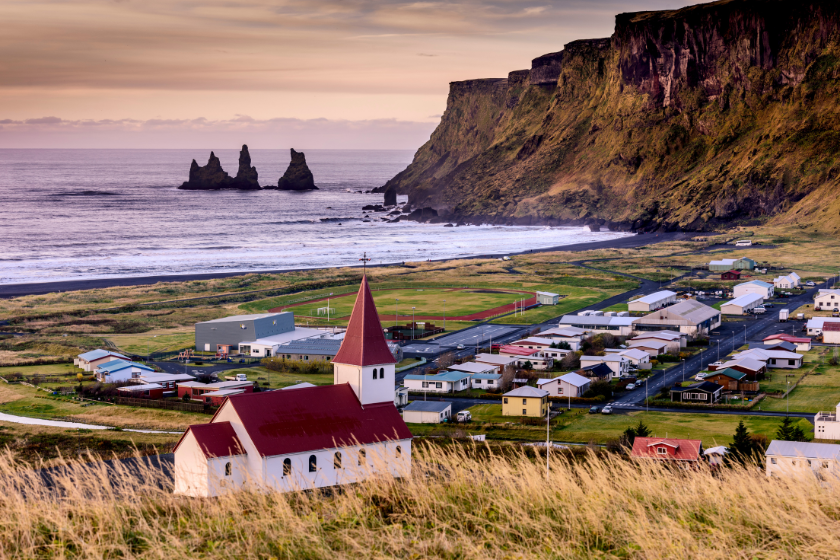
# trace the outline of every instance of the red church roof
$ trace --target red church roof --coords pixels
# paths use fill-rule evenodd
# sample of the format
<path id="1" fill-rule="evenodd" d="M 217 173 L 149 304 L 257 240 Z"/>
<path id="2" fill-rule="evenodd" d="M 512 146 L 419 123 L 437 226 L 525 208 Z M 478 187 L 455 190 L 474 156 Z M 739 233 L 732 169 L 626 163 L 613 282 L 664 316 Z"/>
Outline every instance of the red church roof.
<path id="1" fill-rule="evenodd" d="M 368 444 L 391 440 L 411 439 L 412 435 L 392 402 L 362 406 L 349 384 L 302 388 L 291 391 L 273 391 L 230 396 L 220 410 L 232 406 L 260 455 L 265 457 L 340 447 L 345 445 Z"/>
<path id="2" fill-rule="evenodd" d="M 192 433 L 205 457 L 209 458 L 231 456 L 244 454 L 243 448 L 230 422 L 221 422 L 189 426 L 187 430 L 182 436 L 175 448 L 177 449 L 189 433 Z"/>
<path id="3" fill-rule="evenodd" d="M 391 364 L 396 362 L 387 344 L 375 305 L 365 276 L 362 281 L 346 332 L 339 350 L 333 360 L 334 363 L 364 366 Z"/>
<path id="4" fill-rule="evenodd" d="M 669 460 L 688 461 L 695 461 L 699 460 L 702 447 L 702 440 L 693 440 L 668 438 L 636 437 L 631 452 L 631 456 L 642 458 L 653 458 Z M 667 453 L 659 453 L 656 449 L 661 447 L 666 449 Z"/>

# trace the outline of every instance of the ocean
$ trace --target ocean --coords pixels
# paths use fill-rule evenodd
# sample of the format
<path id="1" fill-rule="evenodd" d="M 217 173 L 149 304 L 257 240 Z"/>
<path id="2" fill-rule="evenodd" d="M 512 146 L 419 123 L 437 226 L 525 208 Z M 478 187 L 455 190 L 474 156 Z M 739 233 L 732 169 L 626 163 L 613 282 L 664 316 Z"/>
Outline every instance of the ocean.
<path id="1" fill-rule="evenodd" d="M 245 272 L 301 268 L 318 268 L 357 264 L 365 251 L 374 264 L 514 252 L 592 241 L 603 241 L 627 235 L 619 232 L 593 232 L 581 227 L 472 226 L 455 227 L 407 222 L 388 224 L 379 221 L 384 214 L 369 212 L 370 222 L 364 222 L 363 205 L 383 203 L 383 195 L 355 193 L 380 186 L 408 165 L 414 152 L 395 150 L 305 150 L 306 158 L 319 190 L 303 192 L 275 191 L 183 191 L 175 188 L 187 180 L 191 159 L 206 165 L 210 150 L 5 150 L 0 150 L 0 284 L 199 273 Z M 251 156 L 262 185 L 275 184 L 289 163 L 289 150 L 251 150 Z M 217 150 L 224 169 L 233 176 L 238 168 L 238 150 Z"/>

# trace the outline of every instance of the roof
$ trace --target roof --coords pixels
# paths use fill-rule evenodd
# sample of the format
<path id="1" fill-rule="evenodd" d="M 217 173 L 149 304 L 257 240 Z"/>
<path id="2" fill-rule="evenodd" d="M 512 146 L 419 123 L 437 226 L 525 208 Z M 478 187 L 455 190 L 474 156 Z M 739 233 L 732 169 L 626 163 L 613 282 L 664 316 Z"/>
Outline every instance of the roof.
<path id="1" fill-rule="evenodd" d="M 706 305 L 695 300 L 685 300 L 662 310 L 656 311 L 651 314 L 666 312 L 680 316 L 689 321 L 700 323 L 706 320 L 719 315 L 718 311 Z"/>
<path id="2" fill-rule="evenodd" d="M 501 374 L 491 373 L 478 373 L 471 375 L 472 379 L 489 380 L 497 380 L 501 378 Z"/>
<path id="3" fill-rule="evenodd" d="M 604 356 L 581 356 L 580 359 L 581 362 L 585 360 L 588 361 L 598 361 L 602 363 L 609 362 L 618 362 L 627 361 L 627 359 L 619 355 L 606 355 Z"/>
<path id="4" fill-rule="evenodd" d="M 671 392 L 700 391 L 711 393 L 713 393 L 723 388 L 722 386 L 716 383 L 707 381 L 702 382 L 693 384 L 685 387 L 672 387 Z"/>
<path id="5" fill-rule="evenodd" d="M 406 375 L 404 379 L 413 380 L 433 381 L 438 382 L 442 381 L 451 382 L 462 380 L 462 379 L 471 377 L 471 373 L 456 371 L 443 371 L 434 375 L 413 375 L 415 374 Z"/>
<path id="6" fill-rule="evenodd" d="M 332 362 L 361 366 L 392 364 L 397 363 L 387 344 L 373 298 L 371 294 L 366 276 L 364 276 L 361 283 L 350 319 L 340 348 Z"/>
<path id="7" fill-rule="evenodd" d="M 637 348 L 642 347 L 659 349 L 663 349 L 667 347 L 668 343 L 664 341 L 660 340 L 645 339 L 639 340 L 634 339 L 628 342 L 631 348 Z"/>
<path id="8" fill-rule="evenodd" d="M 580 387 L 589 383 L 591 380 L 576 373 L 569 373 L 559 377 L 558 379 L 573 386 Z"/>
<path id="9" fill-rule="evenodd" d="M 726 369 L 716 370 L 709 375 L 715 375 L 719 374 L 724 375 L 728 377 L 737 381 L 743 379 L 747 374 L 731 368 L 724 368 Z"/>
<path id="10" fill-rule="evenodd" d="M 818 297 L 822 295 L 840 295 L 840 289 L 819 289 L 817 293 L 816 292 L 815 297 Z"/>
<path id="11" fill-rule="evenodd" d="M 216 397 L 236 395 L 244 393 L 244 389 L 227 389 L 223 390 L 215 391 L 214 392 L 203 395 L 205 397 L 218 398 Z"/>
<path id="12" fill-rule="evenodd" d="M 340 339 L 318 338 L 305 338 L 278 345 L 276 351 L 279 353 L 292 353 L 334 355 L 338 352 L 342 342 Z"/>
<path id="13" fill-rule="evenodd" d="M 787 341 L 781 340 L 777 340 L 761 343 L 750 343 L 750 349 L 755 348 L 763 350 L 766 349 L 779 349 L 791 352 L 795 352 L 797 348 L 795 344 Z"/>
<path id="14" fill-rule="evenodd" d="M 149 390 L 160 389 L 164 388 L 163 386 L 157 383 L 149 383 L 145 384 L 135 384 L 117 388 L 118 391 L 132 392 Z"/>
<path id="15" fill-rule="evenodd" d="M 688 337 L 685 333 L 680 333 L 668 330 L 662 330 L 660 331 L 656 331 L 648 332 L 639 335 L 629 340 L 631 341 L 636 340 L 642 340 L 652 338 L 660 339 L 665 340 L 678 340 L 684 337 Z"/>
<path id="16" fill-rule="evenodd" d="M 811 342 L 811 339 L 806 337 L 797 337 L 789 335 L 783 334 L 776 334 L 765 337 L 763 340 L 765 341 L 778 339 L 796 344 L 797 343 L 806 343 Z"/>
<path id="17" fill-rule="evenodd" d="M 178 383 L 178 387 L 202 387 L 210 389 L 216 389 L 220 390 L 225 389 L 229 389 L 235 387 L 240 387 L 251 386 L 255 383 L 252 381 L 225 381 L 213 383 L 203 383 L 196 381 L 190 381 L 192 382 Z"/>
<path id="18" fill-rule="evenodd" d="M 545 338 L 537 336 L 534 336 L 512 342 L 511 345 L 521 344 L 528 343 L 550 345 L 557 342 L 550 338 Z"/>
<path id="19" fill-rule="evenodd" d="M 101 349 L 97 349 L 78 355 L 79 358 L 88 361 L 92 361 L 103 357 L 110 356 L 114 356 L 128 360 L 128 358 L 121 354 L 111 351 Z"/>
<path id="20" fill-rule="evenodd" d="M 835 332 L 840 331 L 840 323 L 838 322 L 828 322 L 824 324 L 822 329 L 825 333 L 827 331 L 830 332 Z"/>
<path id="21" fill-rule="evenodd" d="M 815 317 L 808 320 L 806 326 L 807 329 L 823 329 L 826 323 L 840 322 L 840 318 L 826 317 Z"/>
<path id="22" fill-rule="evenodd" d="M 583 367 L 576 371 L 581 372 L 588 372 L 597 377 L 608 376 L 612 376 L 612 369 L 604 363 L 595 364 Z"/>
<path id="23" fill-rule="evenodd" d="M 541 291 L 537 291 L 536 294 L 539 295 L 554 297 L 558 297 L 559 295 L 560 294 L 549 292 Z"/>
<path id="24" fill-rule="evenodd" d="M 145 372 L 138 375 L 137 379 L 152 383 L 187 381 L 191 381 L 195 379 L 195 377 L 187 374 L 171 374 L 156 372 Z"/>
<path id="25" fill-rule="evenodd" d="M 508 397 L 542 398 L 546 396 L 550 393 L 544 390 L 526 385 L 515 389 L 504 394 L 503 396 Z"/>
<path id="26" fill-rule="evenodd" d="M 703 455 L 724 455 L 728 453 L 728 449 L 724 446 L 717 446 L 704 450 Z"/>
<path id="27" fill-rule="evenodd" d="M 657 303 L 664 299 L 667 299 L 672 297 L 676 297 L 677 293 L 667 290 L 661 290 L 632 301 L 629 303 L 637 303 L 639 302 L 651 304 Z"/>
<path id="28" fill-rule="evenodd" d="M 275 346 L 303 339 L 312 338 L 319 338 L 324 336 L 324 332 L 317 329 L 311 328 L 296 327 L 293 329 L 285 332 L 267 336 L 256 340 L 239 342 L 239 346 L 248 345 L 252 345 Z"/>
<path id="29" fill-rule="evenodd" d="M 564 315 L 560 321 L 560 325 L 567 324 L 573 325 L 577 324 L 595 327 L 602 326 L 627 326 L 631 325 L 634 319 L 633 317 L 604 316 L 584 315 Z"/>
<path id="30" fill-rule="evenodd" d="M 695 461 L 699 459 L 702 442 L 699 440 L 693 440 L 666 438 L 640 437 L 635 437 L 631 455 L 635 457 L 665 459 L 672 460 Z M 676 449 L 674 455 L 669 455 L 663 456 L 656 453 L 656 447 L 661 445 L 665 445 Z"/>
<path id="31" fill-rule="evenodd" d="M 765 288 L 772 288 L 773 286 L 772 284 L 758 280 L 752 280 L 736 285 L 735 288 L 742 286 L 749 285 L 751 285 L 750 284 Z"/>
<path id="32" fill-rule="evenodd" d="M 634 359 L 639 359 L 639 360 L 647 358 L 649 355 L 648 353 L 635 348 L 631 348 L 626 350 L 619 352 L 619 355 Z"/>
<path id="33" fill-rule="evenodd" d="M 235 395 L 228 398 L 222 408 L 233 407 L 260 455 L 265 457 L 332 448 L 353 444 L 369 444 L 389 440 L 411 439 L 412 435 L 402 419 L 392 401 L 362 406 L 349 384 L 344 383 L 285 391 L 274 391 Z"/>
<path id="34" fill-rule="evenodd" d="M 110 373 L 131 367 L 150 371 L 154 371 L 153 368 L 133 361 L 115 360 L 98 366 L 98 370 Z"/>
<path id="35" fill-rule="evenodd" d="M 495 366 L 488 364 L 481 364 L 474 362 L 468 362 L 461 364 L 455 364 L 450 366 L 446 369 L 457 371 L 462 371 L 476 374 L 491 371 L 495 371 Z"/>
<path id="36" fill-rule="evenodd" d="M 510 354 L 518 356 L 530 356 L 540 352 L 540 349 L 529 349 L 516 346 L 506 345 L 499 348 L 499 353 Z"/>
<path id="37" fill-rule="evenodd" d="M 759 294 L 749 293 L 740 296 L 734 299 L 727 302 L 722 303 L 720 307 L 732 305 L 740 307 L 745 307 L 751 304 L 762 301 L 764 299 Z"/>
<path id="38" fill-rule="evenodd" d="M 176 451 L 188 434 L 192 433 L 206 458 L 223 457 L 244 454 L 244 449 L 233 428 L 230 422 L 213 422 L 206 424 L 190 425 L 175 447 Z"/>
<path id="39" fill-rule="evenodd" d="M 722 369 L 738 367 L 743 367 L 752 371 L 756 372 L 766 367 L 764 363 L 753 358 L 747 357 L 742 357 L 731 360 L 724 363 Z"/>
<path id="40" fill-rule="evenodd" d="M 740 276 L 742 272 L 741 271 L 732 269 L 725 272 L 722 274 L 731 274 L 735 275 Z"/>
<path id="41" fill-rule="evenodd" d="M 480 353 L 475 356 L 474 360 L 477 362 L 504 366 L 512 363 L 516 361 L 516 359 L 511 357 L 497 355 L 484 353 Z"/>
<path id="42" fill-rule="evenodd" d="M 784 350 L 780 350 L 759 348 L 752 348 L 738 353 L 732 356 L 737 359 L 744 357 L 751 358 L 761 361 L 765 361 L 769 359 L 800 359 L 804 357 L 802 355 Z"/>
<path id="43" fill-rule="evenodd" d="M 443 412 L 451 407 L 451 403 L 442 401 L 418 401 L 416 400 L 409 403 L 404 409 L 408 411 L 433 412 Z"/>
<path id="44" fill-rule="evenodd" d="M 302 382 L 300 383 L 281 388 L 281 390 L 299 389 L 304 388 L 312 387 L 316 387 L 316 385 L 306 382 Z"/>
<path id="45" fill-rule="evenodd" d="M 240 321 L 255 320 L 270 317 L 281 315 L 283 313 L 263 313 L 261 314 L 251 314 L 230 316 L 212 320 L 200 322 L 199 324 L 204 323 L 238 322 Z"/>
<path id="46" fill-rule="evenodd" d="M 710 261 L 709 265 L 731 265 L 735 263 L 735 262 L 740 259 L 723 259 L 719 260 L 714 260 Z"/>
<path id="47" fill-rule="evenodd" d="M 831 459 L 840 460 L 840 445 L 834 444 L 772 440 L 765 454 L 769 456 L 798 457 L 818 459 Z"/>
<path id="48" fill-rule="evenodd" d="M 537 337 L 547 337 L 549 335 L 572 338 L 579 337 L 585 333 L 585 330 L 575 327 L 557 327 L 538 333 Z"/>

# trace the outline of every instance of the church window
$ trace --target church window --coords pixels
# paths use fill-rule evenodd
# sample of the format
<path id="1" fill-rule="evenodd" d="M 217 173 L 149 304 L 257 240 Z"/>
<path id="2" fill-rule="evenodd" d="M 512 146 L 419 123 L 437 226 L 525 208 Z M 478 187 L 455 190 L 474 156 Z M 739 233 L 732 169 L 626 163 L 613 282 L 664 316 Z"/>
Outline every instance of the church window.
<path id="1" fill-rule="evenodd" d="M 317 472 L 317 457 L 314 455 L 310 455 L 309 460 L 309 472 Z"/>
<path id="2" fill-rule="evenodd" d="M 291 461 L 288 457 L 283 462 L 283 476 L 287 476 L 291 474 L 292 470 Z"/>

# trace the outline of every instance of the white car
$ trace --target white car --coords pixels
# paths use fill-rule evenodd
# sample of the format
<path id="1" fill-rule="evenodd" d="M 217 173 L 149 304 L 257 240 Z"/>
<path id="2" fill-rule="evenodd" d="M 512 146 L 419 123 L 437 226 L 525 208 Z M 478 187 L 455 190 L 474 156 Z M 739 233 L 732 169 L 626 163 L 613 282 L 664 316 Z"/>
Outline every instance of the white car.
<path id="1" fill-rule="evenodd" d="M 462 344 L 458 344 L 456 348 L 460 350 L 460 349 L 464 349 L 464 345 Z"/>
<path id="2" fill-rule="evenodd" d="M 807 281 L 805 285 L 809 287 L 814 287 L 816 284 L 812 281 Z"/>
<path id="3" fill-rule="evenodd" d="M 601 411 L 602 414 L 611 414 L 612 412 L 612 407 L 608 405 L 609 406 L 605 406 Z"/>
<path id="4" fill-rule="evenodd" d="M 624 388 L 628 391 L 634 390 L 636 388 L 636 384 L 634 383 L 630 383 Z"/>

